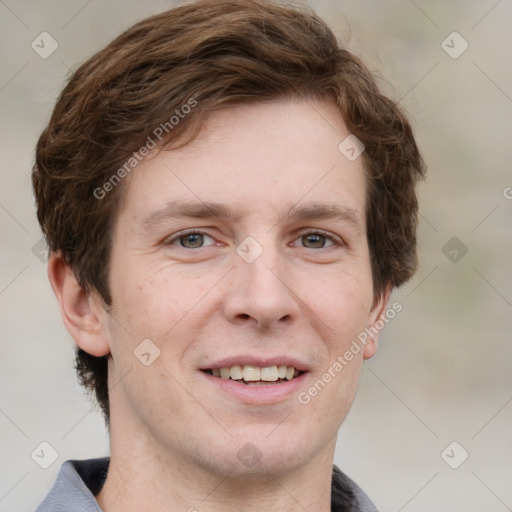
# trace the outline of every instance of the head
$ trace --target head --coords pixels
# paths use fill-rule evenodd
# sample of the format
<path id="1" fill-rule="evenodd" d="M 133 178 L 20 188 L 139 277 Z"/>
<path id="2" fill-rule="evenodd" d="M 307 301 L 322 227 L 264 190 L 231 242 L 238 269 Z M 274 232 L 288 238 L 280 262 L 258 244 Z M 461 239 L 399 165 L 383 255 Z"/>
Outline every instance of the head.
<path id="1" fill-rule="evenodd" d="M 293 353 L 304 358 L 309 374 L 319 377 L 365 328 L 372 327 L 383 313 L 391 290 L 407 281 L 416 269 L 417 182 L 425 170 L 408 121 L 394 102 L 381 94 L 371 73 L 355 55 L 340 46 L 330 29 L 306 7 L 292 8 L 255 0 L 197 1 L 159 14 L 131 27 L 81 66 L 71 75 L 37 144 L 33 178 L 38 218 L 50 248 L 50 277 L 66 323 L 77 344 L 76 366 L 81 383 L 95 393 L 109 426 L 114 392 L 119 412 L 132 408 L 141 425 L 160 414 L 147 396 L 174 409 L 179 430 L 193 417 L 184 400 L 166 396 L 161 381 L 186 388 L 199 400 L 216 402 L 215 391 L 204 391 L 196 375 L 228 356 L 245 352 Z M 329 433 L 335 432 L 353 400 L 362 359 L 374 355 L 379 337 L 375 335 L 344 371 L 346 375 L 308 405 L 319 417 L 338 392 L 342 394 Z M 306 223 L 325 232 L 314 235 L 327 243 L 322 256 L 313 253 L 317 248 L 290 245 L 292 229 L 305 227 L 295 218 L 282 215 L 306 203 L 338 205 L 343 213 L 337 221 L 311 218 Z M 216 242 L 189 256 L 197 248 L 181 245 L 168 236 L 190 226 L 170 220 L 176 212 L 168 204 L 179 200 L 204 204 L 211 217 L 189 223 Z M 243 417 L 237 435 L 246 440 L 257 435 L 252 422 L 276 421 L 288 406 L 278 403 L 269 418 L 258 413 Z M 348 159 L 342 143 L 351 134 L 364 150 L 358 158 Z M 143 340 L 152 340 L 143 350 L 157 358 L 147 367 L 134 356 Z M 222 398 L 218 405 L 225 408 L 224 417 L 242 417 L 240 401 L 234 406 Z M 249 262 L 238 249 L 248 236 L 255 259 Z M 231 215 L 223 216 L 210 203 L 229 205 Z M 312 428 L 299 423 L 291 437 Z M 156 438 L 163 439 L 165 433 L 153 425 Z M 145 398 L 135 388 L 143 382 Z M 338 249 L 330 245 L 338 236 Z"/>

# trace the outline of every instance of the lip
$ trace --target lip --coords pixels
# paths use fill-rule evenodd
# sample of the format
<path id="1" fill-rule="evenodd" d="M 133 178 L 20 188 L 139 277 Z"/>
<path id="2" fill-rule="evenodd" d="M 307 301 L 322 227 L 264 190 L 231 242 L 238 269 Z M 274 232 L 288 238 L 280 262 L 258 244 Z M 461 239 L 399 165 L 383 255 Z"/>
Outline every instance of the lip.
<path id="1" fill-rule="evenodd" d="M 222 393 L 238 400 L 245 404 L 256 405 L 268 405 L 285 401 L 293 396 L 295 397 L 309 375 L 307 371 L 289 381 L 274 384 L 256 385 L 247 385 L 231 379 L 225 379 L 220 377 L 216 377 L 200 370 L 199 374 L 203 376 L 209 383 L 217 387 Z M 294 366 L 290 363 L 289 366 Z"/>
<path id="2" fill-rule="evenodd" d="M 234 365 L 238 365 L 242 366 L 247 365 L 251 365 L 260 367 L 279 366 L 279 365 L 292 366 L 302 372 L 306 372 L 310 371 L 309 367 L 297 359 L 286 356 L 279 356 L 267 357 L 244 355 L 242 356 L 234 356 L 213 362 L 208 366 L 203 366 L 199 369 L 202 370 L 219 369 L 223 367 L 230 367 Z"/>

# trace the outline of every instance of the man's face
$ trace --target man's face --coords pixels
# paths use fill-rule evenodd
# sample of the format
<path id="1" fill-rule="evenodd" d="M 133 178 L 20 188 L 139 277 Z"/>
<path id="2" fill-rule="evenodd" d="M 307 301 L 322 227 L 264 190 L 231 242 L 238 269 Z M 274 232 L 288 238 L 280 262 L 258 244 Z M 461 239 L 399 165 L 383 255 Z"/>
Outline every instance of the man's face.
<path id="1" fill-rule="evenodd" d="M 365 219 L 365 180 L 361 157 L 352 162 L 339 152 L 338 144 L 349 135 L 334 106 L 324 102 L 275 101 L 267 104 L 239 106 L 214 113 L 198 138 L 186 148 L 155 153 L 131 172 L 115 224 L 110 269 L 110 284 L 113 306 L 108 322 L 108 341 L 113 359 L 109 362 L 112 443 L 121 438 L 144 444 L 147 453 L 186 465 L 199 466 L 219 473 L 253 471 L 284 473 L 320 457 L 332 460 L 337 431 L 353 401 L 364 357 L 372 356 L 376 346 L 370 342 L 326 384 L 307 402 L 299 400 L 351 346 L 357 335 L 376 321 L 382 302 L 373 308 L 373 291 Z M 271 384 L 250 384 L 222 377 L 239 377 L 238 371 L 248 378 L 275 378 L 274 367 L 284 375 L 284 367 L 297 367 L 300 376 Z M 314 216 L 314 211 L 337 207 L 339 216 Z M 230 213 L 222 217 L 210 204 Z M 304 209 L 306 216 L 289 215 L 291 208 L 294 214 Z M 191 228 L 199 233 L 186 235 Z"/>

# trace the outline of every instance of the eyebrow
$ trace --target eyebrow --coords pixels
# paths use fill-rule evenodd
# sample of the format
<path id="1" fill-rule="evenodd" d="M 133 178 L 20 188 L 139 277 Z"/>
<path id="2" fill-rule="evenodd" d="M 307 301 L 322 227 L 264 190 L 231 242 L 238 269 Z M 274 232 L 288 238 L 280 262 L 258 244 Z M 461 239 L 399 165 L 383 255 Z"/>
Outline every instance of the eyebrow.
<path id="1" fill-rule="evenodd" d="M 168 203 L 161 209 L 148 213 L 142 220 L 143 227 L 149 229 L 157 225 L 168 222 L 173 219 L 187 218 L 204 219 L 215 219 L 237 221 L 245 217 L 247 213 L 238 208 L 232 209 L 225 204 L 213 202 L 172 201 Z M 291 221 L 298 221 L 312 219 L 332 219 L 346 222 L 361 230 L 363 222 L 359 213 L 354 209 L 335 204 L 330 204 L 314 202 L 301 205 L 291 205 L 287 211 L 279 219 L 286 218 Z"/>

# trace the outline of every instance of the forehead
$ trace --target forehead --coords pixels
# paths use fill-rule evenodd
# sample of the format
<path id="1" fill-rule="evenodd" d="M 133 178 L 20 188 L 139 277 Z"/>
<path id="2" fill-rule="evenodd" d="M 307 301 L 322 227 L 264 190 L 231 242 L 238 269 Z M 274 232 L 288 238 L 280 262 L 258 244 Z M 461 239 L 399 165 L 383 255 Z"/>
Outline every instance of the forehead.
<path id="1" fill-rule="evenodd" d="M 234 106 L 210 113 L 197 138 L 182 148 L 156 151 L 138 165 L 129 178 L 122 208 L 123 214 L 146 225 L 157 221 L 164 216 L 178 216 L 182 213 L 195 218 L 212 216 L 242 220 L 254 213 L 295 218 L 332 216 L 364 225 L 365 179 L 362 158 L 351 161 L 340 152 L 339 145 L 349 134 L 335 105 L 325 101 L 302 101 L 287 99 L 263 103 Z"/>

